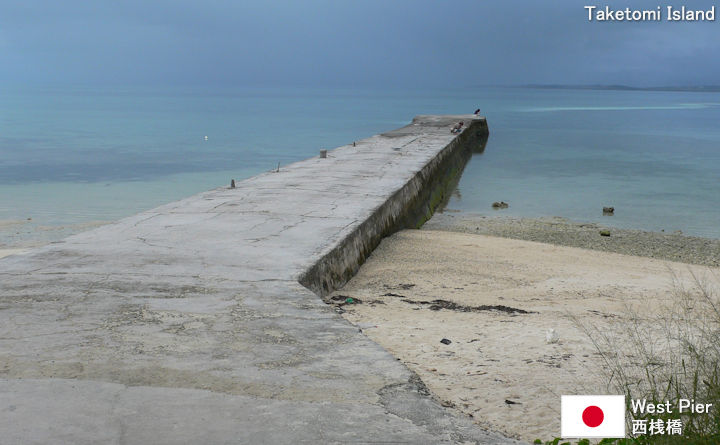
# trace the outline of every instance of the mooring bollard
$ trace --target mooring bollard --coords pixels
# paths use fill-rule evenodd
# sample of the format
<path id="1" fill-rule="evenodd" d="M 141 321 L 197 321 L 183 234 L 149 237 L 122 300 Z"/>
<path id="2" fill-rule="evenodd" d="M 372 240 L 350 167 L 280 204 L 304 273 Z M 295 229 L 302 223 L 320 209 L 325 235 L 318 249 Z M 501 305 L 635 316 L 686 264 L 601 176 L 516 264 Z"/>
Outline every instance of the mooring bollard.
<path id="1" fill-rule="evenodd" d="M 230 188 L 236 188 L 235 180 L 233 179 L 231 179 Z"/>
<path id="2" fill-rule="evenodd" d="M 319 157 L 322 158 L 327 158 L 327 150 L 323 149 L 319 151 L 321 152 L 320 153 Z"/>

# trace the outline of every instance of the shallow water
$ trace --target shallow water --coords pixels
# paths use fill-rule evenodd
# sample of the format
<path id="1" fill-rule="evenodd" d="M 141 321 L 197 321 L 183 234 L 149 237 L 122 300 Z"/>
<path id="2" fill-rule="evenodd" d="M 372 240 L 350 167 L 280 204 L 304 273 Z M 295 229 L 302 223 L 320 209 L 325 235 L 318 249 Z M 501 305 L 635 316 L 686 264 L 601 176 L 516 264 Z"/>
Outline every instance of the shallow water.
<path id="1" fill-rule="evenodd" d="M 505 214 L 515 216 L 561 216 L 579 221 L 591 221 L 624 228 L 673 231 L 678 230 L 691 235 L 720 238 L 720 109 L 717 94 L 662 92 L 521 90 L 512 92 L 514 101 L 505 105 L 490 120 L 491 136 L 485 153 L 474 157 L 466 169 L 450 208 L 492 214 Z M 509 202 L 510 208 L 495 212 L 490 208 L 492 201 Z M 603 216 L 603 206 L 614 206 L 614 216 Z"/>
<path id="2" fill-rule="evenodd" d="M 631 228 L 677 230 L 696 235 L 720 238 L 720 95 L 714 93 L 544 90 L 515 88 L 470 88 L 454 90 L 249 89 L 149 88 L 29 88 L 0 90 L 0 246 L 47 242 L 84 229 L 98 221 L 110 221 L 246 177 L 317 154 L 320 148 L 330 148 L 407 124 L 415 114 L 468 113 L 481 106 L 492 133 L 485 152 L 472 158 L 449 205 L 451 209 L 494 214 L 489 204 L 500 199 L 511 203 L 503 213 L 518 216 L 558 216 Z M 603 217 L 601 210 L 606 204 L 616 207 L 615 217 Z"/>

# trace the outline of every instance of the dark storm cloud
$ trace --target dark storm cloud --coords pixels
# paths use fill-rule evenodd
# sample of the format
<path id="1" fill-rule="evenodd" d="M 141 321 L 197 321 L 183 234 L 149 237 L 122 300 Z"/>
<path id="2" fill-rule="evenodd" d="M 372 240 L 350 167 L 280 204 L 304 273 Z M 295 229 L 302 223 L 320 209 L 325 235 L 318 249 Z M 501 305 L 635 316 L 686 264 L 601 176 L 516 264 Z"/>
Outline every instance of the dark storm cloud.
<path id="1" fill-rule="evenodd" d="M 328 85 L 447 85 L 549 83 L 620 83 L 640 85 L 714 84 L 720 73 L 720 23 L 628 23 L 588 22 L 584 5 L 642 8 L 654 8 L 668 3 L 637 1 L 595 3 L 572 0 L 558 1 L 419 0 L 367 1 L 193 1 L 185 0 L 142 2 L 135 0 L 119 2 L 69 0 L 62 2 L 31 1 L 9 2 L 0 6 L 0 78 L 3 82 L 144 84 L 161 83 L 175 84 Z M 692 9 L 709 9 L 711 1 L 688 1 L 683 4 Z"/>

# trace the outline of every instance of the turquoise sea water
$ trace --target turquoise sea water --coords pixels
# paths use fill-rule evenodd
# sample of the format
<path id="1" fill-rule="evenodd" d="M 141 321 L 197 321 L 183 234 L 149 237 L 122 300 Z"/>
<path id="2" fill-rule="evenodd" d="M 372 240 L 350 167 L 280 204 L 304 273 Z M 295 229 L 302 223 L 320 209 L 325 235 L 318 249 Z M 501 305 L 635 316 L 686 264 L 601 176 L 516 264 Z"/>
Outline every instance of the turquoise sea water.
<path id="1" fill-rule="evenodd" d="M 511 204 L 502 214 L 517 216 L 561 216 L 580 221 L 598 221 L 611 226 L 670 231 L 720 238 L 720 94 L 708 93 L 559 90 L 512 88 L 469 88 L 453 90 L 204 89 L 196 88 L 7 88 L 0 91 L 0 246 L 26 245 L 53 240 L 84 229 L 96 221 L 109 221 L 239 179 L 317 154 L 319 148 L 330 148 L 407 124 L 415 114 L 469 113 L 479 106 L 488 119 L 491 133 L 485 153 L 472 157 L 448 208 L 467 212 L 496 214 L 489 205 L 501 199 Z M 617 208 L 614 217 L 602 217 L 604 204 Z"/>

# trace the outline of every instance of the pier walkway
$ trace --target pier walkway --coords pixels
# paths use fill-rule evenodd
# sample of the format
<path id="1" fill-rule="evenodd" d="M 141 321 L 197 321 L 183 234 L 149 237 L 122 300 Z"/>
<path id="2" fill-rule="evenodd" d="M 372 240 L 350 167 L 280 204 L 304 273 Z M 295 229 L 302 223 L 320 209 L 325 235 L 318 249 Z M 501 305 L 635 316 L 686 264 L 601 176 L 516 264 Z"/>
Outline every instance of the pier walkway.
<path id="1" fill-rule="evenodd" d="M 312 158 L 239 182 L 236 188 L 223 187 L 168 204 L 21 255 L 0 259 L 0 444 L 143 444 L 428 443 L 515 443 L 497 434 L 485 431 L 436 402 L 413 373 L 342 318 L 319 298 L 347 280 L 384 235 L 406 225 L 419 224 L 433 212 L 444 172 L 455 164 L 454 158 L 486 130 L 485 120 L 466 116 L 422 116 L 400 129 L 332 150 L 326 158 Z M 459 136 L 449 133 L 451 124 L 461 119 L 469 125 Z"/>

